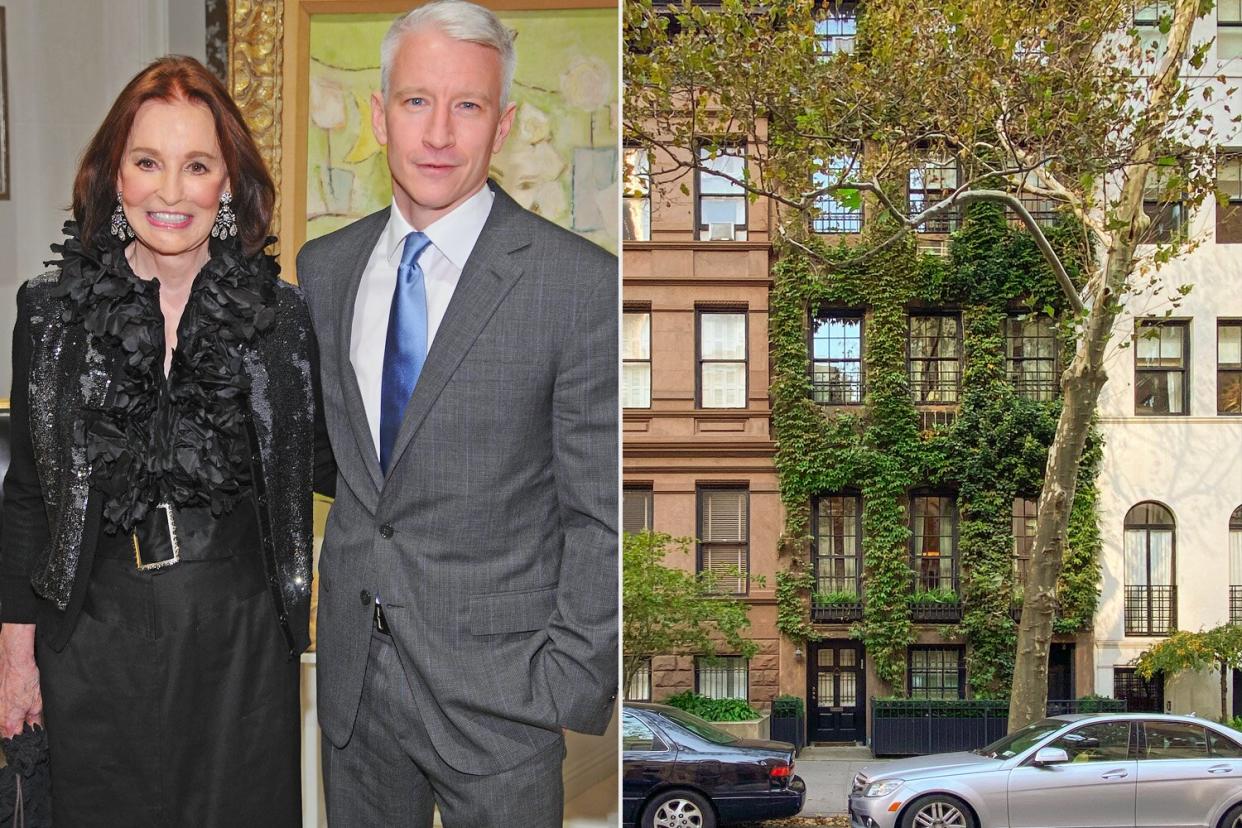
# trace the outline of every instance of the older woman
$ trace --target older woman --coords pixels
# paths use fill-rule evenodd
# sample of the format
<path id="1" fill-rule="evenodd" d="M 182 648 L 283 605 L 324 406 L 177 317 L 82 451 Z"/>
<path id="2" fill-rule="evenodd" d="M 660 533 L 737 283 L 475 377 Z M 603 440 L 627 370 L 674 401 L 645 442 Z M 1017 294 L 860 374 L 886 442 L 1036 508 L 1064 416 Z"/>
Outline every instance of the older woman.
<path id="1" fill-rule="evenodd" d="M 317 422 L 316 354 L 306 308 L 297 289 L 279 280 L 275 261 L 264 253 L 275 190 L 241 114 L 217 79 L 191 58 L 163 58 L 144 69 L 123 90 L 84 153 L 73 188 L 73 214 L 54 269 L 20 288 L 13 352 L 12 460 L 5 482 L 0 592 L 0 730 L 6 735 L 45 718 L 51 751 L 55 824 L 65 826 L 300 825 L 298 655 L 306 646 L 311 573 L 311 492 L 317 469 L 322 491 L 331 488 L 331 460 Z"/>

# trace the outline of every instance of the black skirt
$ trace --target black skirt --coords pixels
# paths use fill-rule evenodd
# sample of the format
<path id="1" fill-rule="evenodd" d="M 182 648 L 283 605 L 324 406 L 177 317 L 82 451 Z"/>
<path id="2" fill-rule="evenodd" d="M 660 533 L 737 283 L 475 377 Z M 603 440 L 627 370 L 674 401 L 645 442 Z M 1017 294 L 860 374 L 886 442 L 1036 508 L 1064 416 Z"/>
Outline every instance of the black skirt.
<path id="1" fill-rule="evenodd" d="M 265 582 L 256 536 L 252 548 L 218 560 L 186 561 L 155 572 L 138 572 L 133 561 L 96 557 L 78 624 L 62 653 L 39 647 L 38 659 L 51 759 L 54 823 L 61 828 L 151 828 L 235 826 L 294 827 L 301 825 L 299 665 L 290 659 Z"/>

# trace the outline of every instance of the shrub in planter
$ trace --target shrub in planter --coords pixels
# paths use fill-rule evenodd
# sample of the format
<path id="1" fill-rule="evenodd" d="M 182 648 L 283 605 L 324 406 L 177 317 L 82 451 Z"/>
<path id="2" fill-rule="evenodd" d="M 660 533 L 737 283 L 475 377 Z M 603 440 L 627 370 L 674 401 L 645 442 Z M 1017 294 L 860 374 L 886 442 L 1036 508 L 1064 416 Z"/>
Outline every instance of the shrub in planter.
<path id="1" fill-rule="evenodd" d="M 1082 713 L 1111 712 L 1117 710 L 1118 700 L 1105 696 L 1094 694 L 1089 694 L 1078 698 L 1075 712 Z"/>
<path id="2" fill-rule="evenodd" d="M 833 591 L 824 593 L 818 592 L 814 593 L 813 598 L 813 606 L 820 607 L 850 605 L 859 603 L 860 599 L 858 595 L 851 591 Z"/>
<path id="3" fill-rule="evenodd" d="M 912 597 L 913 603 L 920 604 L 955 604 L 959 602 L 959 597 L 952 589 L 944 588 L 939 588 L 932 590 L 921 590 L 916 592 Z"/>
<path id="4" fill-rule="evenodd" d="M 805 745 L 805 729 L 804 706 L 803 700 L 799 697 L 790 695 L 780 695 L 773 701 L 771 719 L 771 739 L 788 742 L 794 745 L 797 752 Z"/>
<path id="5" fill-rule="evenodd" d="M 780 695 L 773 701 L 772 710 L 772 714 L 773 718 L 782 717 L 800 717 L 804 715 L 804 705 L 803 701 L 800 697 L 791 695 Z"/>
<path id="6" fill-rule="evenodd" d="M 664 703 L 686 711 L 709 721 L 721 722 L 744 721 L 758 719 L 761 715 L 743 699 L 712 699 L 692 691 L 685 691 L 665 699 Z"/>

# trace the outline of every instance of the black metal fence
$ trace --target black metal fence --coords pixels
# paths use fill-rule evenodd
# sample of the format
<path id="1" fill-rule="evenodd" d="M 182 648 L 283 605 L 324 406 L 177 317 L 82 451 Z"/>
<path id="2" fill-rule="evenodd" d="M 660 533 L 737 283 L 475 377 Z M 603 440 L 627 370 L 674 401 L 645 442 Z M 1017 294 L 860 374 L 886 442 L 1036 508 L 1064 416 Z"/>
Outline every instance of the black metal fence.
<path id="1" fill-rule="evenodd" d="M 1166 636 L 1177 629 L 1177 587 L 1172 585 L 1160 585 L 1134 586 L 1125 586 L 1125 635 Z"/>
<path id="2" fill-rule="evenodd" d="M 971 750 L 981 747 L 1004 736 L 1008 729 L 1008 701 L 1000 700 L 879 699 L 871 697 L 871 750 L 875 756 L 916 755 Z M 1049 700 L 1048 715 L 1056 715 L 1077 712 L 1120 712 L 1125 710 L 1125 701 L 1093 698 L 1076 700 Z"/>

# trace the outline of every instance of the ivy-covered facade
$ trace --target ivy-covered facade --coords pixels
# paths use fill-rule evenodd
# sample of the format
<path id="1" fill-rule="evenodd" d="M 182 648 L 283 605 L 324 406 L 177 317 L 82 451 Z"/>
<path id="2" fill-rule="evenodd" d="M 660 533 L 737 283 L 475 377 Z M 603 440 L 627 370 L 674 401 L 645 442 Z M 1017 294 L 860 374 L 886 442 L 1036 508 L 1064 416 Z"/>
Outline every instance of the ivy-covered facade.
<path id="1" fill-rule="evenodd" d="M 1059 290 L 1027 233 L 1009 225 L 999 207 L 973 206 L 947 242 L 947 255 L 920 254 L 915 235 L 857 263 L 855 251 L 869 246 L 826 245 L 823 237 L 781 251 L 773 270 L 770 328 L 771 392 L 777 468 L 785 517 L 776 585 L 779 629 L 805 658 L 806 676 L 782 675 L 782 691 L 806 696 L 811 740 L 862 740 L 867 696 L 1006 698 L 1012 671 L 1025 547 L 1058 414 L 1057 369 L 1064 351 Z M 1072 516 L 1053 651 L 1050 698 L 1067 698 L 1091 682 L 1090 628 L 1098 596 L 1100 542 L 1095 508 L 1099 439 L 1087 451 Z M 889 230 L 871 225 L 863 234 Z"/>

